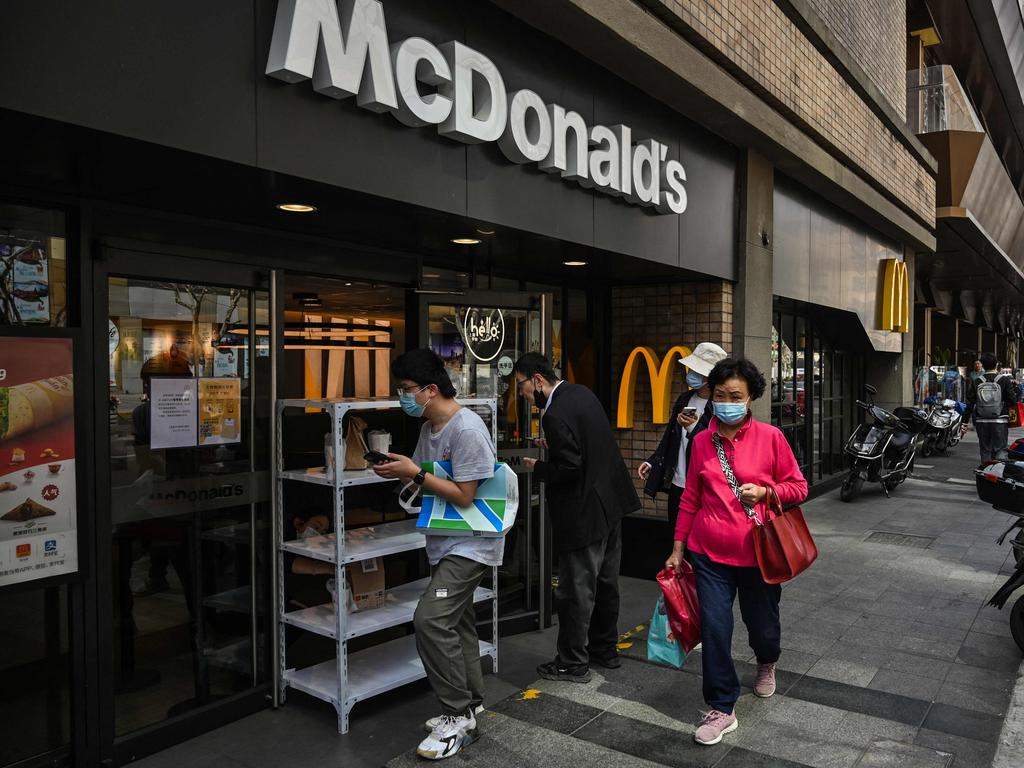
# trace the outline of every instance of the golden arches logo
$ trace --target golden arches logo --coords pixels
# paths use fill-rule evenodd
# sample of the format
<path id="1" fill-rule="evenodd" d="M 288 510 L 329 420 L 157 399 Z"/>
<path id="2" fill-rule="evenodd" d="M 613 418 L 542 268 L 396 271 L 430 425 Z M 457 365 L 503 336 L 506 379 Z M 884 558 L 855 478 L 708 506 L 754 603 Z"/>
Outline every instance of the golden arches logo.
<path id="1" fill-rule="evenodd" d="M 635 390 L 639 361 L 643 360 L 646 364 L 650 380 L 653 410 L 653 424 L 668 424 L 671 408 L 672 377 L 671 372 L 672 364 L 677 356 L 681 359 L 691 354 L 691 349 L 685 346 L 673 346 L 661 361 L 651 347 L 637 347 L 629 355 L 624 366 L 618 395 L 616 427 L 621 428 L 632 428 L 635 402 Z"/>
<path id="2" fill-rule="evenodd" d="M 910 296 L 909 273 L 907 264 L 896 259 L 886 259 L 885 264 L 880 329 L 890 331 L 905 333 L 909 332 L 910 310 Z"/>

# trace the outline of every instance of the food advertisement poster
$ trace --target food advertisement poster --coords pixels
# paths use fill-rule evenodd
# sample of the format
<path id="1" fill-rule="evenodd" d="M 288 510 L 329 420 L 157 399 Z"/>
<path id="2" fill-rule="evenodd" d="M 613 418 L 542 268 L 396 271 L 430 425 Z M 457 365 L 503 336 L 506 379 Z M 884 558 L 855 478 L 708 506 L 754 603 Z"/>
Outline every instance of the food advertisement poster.
<path id="1" fill-rule="evenodd" d="M 200 378 L 199 383 L 199 446 L 233 443 L 241 442 L 241 397 L 240 378 Z"/>
<path id="2" fill-rule="evenodd" d="M 3 314 L 8 324 L 37 323 L 46 324 L 50 323 L 49 280 L 49 269 L 46 249 L 41 241 L 6 238 L 0 242 L 0 299 L 3 305 Z"/>
<path id="3" fill-rule="evenodd" d="M 77 571 L 77 528 L 72 340 L 67 339 L 18 338 L 0 337 L 0 587 L 8 585 Z"/>
<path id="4" fill-rule="evenodd" d="M 197 417 L 196 378 L 153 377 L 151 381 L 150 402 L 150 448 L 155 449 L 194 447 L 197 443 Z"/>

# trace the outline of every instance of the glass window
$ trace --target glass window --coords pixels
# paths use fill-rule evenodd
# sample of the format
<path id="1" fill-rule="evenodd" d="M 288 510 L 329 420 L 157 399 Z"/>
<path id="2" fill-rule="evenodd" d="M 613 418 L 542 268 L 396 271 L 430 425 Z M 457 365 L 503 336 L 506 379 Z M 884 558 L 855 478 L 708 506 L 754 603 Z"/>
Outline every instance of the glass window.
<path id="1" fill-rule="evenodd" d="M 34 325 L 58 327 L 67 325 L 67 264 L 64 213 L 56 211 L 13 205 L 0 204 L 0 326 Z"/>

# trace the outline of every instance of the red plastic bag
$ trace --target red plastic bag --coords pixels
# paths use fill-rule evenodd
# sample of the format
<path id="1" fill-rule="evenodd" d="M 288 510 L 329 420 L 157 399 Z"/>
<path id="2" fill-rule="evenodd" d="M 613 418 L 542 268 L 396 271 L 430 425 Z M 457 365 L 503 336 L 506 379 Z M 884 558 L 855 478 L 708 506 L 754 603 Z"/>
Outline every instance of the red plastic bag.
<path id="1" fill-rule="evenodd" d="M 700 611 L 696 583 L 696 578 L 691 565 L 683 560 L 679 573 L 667 567 L 659 572 L 656 578 L 664 596 L 664 601 L 672 636 L 679 641 L 684 651 L 688 653 L 700 643 L 701 633 Z"/>

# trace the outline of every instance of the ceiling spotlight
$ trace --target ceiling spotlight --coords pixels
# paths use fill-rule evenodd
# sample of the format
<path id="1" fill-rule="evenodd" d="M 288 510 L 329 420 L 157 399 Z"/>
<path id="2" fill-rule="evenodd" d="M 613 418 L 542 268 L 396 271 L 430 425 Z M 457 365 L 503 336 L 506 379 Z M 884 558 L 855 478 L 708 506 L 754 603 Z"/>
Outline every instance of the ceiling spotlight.
<path id="1" fill-rule="evenodd" d="M 351 287 L 353 285 L 352 282 L 346 282 L 343 284 L 347 287 Z"/>
<path id="2" fill-rule="evenodd" d="M 276 206 L 279 210 L 287 212 L 306 213 L 316 212 L 317 208 L 313 205 L 291 202 L 293 203 L 280 203 Z"/>
<path id="3" fill-rule="evenodd" d="M 466 237 L 461 237 L 457 238 L 453 238 L 451 241 L 452 243 L 462 245 L 474 245 L 478 244 L 482 241 L 478 238 Z"/>
<path id="4" fill-rule="evenodd" d="M 432 279 L 436 279 L 440 278 L 440 274 L 438 273 L 423 273 L 423 277 L 425 278 Z"/>
<path id="5" fill-rule="evenodd" d="M 579 267 L 586 266 L 588 262 L 581 260 L 569 260 L 563 262 L 563 265 L 571 267 Z"/>
<path id="6" fill-rule="evenodd" d="M 479 234 L 487 236 L 495 234 L 495 229 L 489 229 L 477 228 L 476 231 Z"/>

